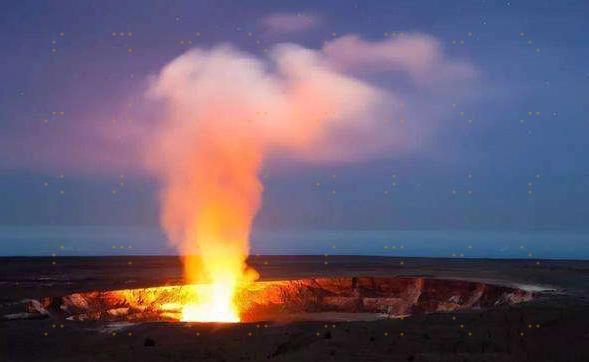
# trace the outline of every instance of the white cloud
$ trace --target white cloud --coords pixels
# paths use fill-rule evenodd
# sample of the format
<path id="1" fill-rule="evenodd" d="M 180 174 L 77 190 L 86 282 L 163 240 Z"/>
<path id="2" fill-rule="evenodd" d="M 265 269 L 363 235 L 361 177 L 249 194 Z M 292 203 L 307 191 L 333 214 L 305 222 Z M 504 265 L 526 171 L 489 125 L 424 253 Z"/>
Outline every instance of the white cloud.
<path id="1" fill-rule="evenodd" d="M 380 72 L 398 71 L 407 73 L 417 82 L 422 84 L 435 83 L 442 81 L 457 81 L 470 79 L 476 76 L 477 72 L 471 64 L 464 62 L 449 59 L 444 53 L 440 41 L 430 36 L 422 34 L 409 34 L 376 41 L 366 41 L 355 35 L 347 35 L 326 43 L 322 49 L 329 61 L 335 66 L 343 71 Z"/>

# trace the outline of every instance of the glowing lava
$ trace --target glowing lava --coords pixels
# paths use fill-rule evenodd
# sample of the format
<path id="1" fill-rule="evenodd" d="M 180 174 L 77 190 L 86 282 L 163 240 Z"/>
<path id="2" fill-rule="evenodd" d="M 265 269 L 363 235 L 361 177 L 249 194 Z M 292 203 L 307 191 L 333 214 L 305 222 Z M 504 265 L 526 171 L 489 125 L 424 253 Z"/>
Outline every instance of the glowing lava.
<path id="1" fill-rule="evenodd" d="M 197 286 L 198 301 L 187 304 L 182 307 L 180 320 L 186 322 L 198 321 L 199 322 L 240 322 L 239 311 L 234 302 L 235 287 L 232 285 L 217 283 L 210 285 L 201 285 Z"/>

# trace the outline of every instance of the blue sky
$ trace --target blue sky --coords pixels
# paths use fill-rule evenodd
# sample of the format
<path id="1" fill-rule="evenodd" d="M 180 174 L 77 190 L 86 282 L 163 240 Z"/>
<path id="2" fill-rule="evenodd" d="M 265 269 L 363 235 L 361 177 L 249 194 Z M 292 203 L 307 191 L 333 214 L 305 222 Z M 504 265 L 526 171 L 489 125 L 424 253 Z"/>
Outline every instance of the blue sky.
<path id="1" fill-rule="evenodd" d="M 192 47 L 209 48 L 224 42 L 260 58 L 276 43 L 292 42 L 315 50 L 326 42 L 350 33 L 375 43 L 395 33 L 424 34 L 439 41 L 445 58 L 470 64 L 478 70 L 478 77 L 458 92 L 450 83 L 432 93 L 413 86 L 397 73 L 359 74 L 363 79 L 403 94 L 415 104 L 416 117 L 407 119 L 407 147 L 360 162 L 326 162 L 318 164 L 279 155 L 266 162 L 262 173 L 265 186 L 263 206 L 254 223 L 254 230 L 357 229 L 455 229 L 580 232 L 587 229 L 589 193 L 588 111 L 589 77 L 588 60 L 589 4 L 583 1 L 359 1 L 295 1 L 184 1 L 4 1 L 0 7 L 0 75 L 3 85 L 0 94 L 0 225 L 158 225 L 157 183 L 153 178 L 121 164 L 112 169 L 103 165 L 125 156 L 126 148 L 108 147 L 96 142 L 92 126 L 102 121 L 148 119 L 158 112 L 142 97 L 147 80 L 163 66 Z M 313 21 L 307 27 L 282 30 L 266 25 L 268 17 L 278 15 L 285 16 L 302 14 Z M 91 162 L 78 155 L 91 147 L 109 162 Z"/>

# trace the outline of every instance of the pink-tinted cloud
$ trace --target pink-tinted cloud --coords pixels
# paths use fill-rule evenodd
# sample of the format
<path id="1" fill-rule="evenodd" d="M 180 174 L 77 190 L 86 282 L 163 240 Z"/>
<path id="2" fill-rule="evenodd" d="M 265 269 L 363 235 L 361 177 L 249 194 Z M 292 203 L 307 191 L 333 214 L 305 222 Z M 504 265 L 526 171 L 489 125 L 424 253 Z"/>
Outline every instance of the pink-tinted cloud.
<path id="1" fill-rule="evenodd" d="M 293 14 L 289 13 L 276 13 L 266 16 L 261 20 L 260 24 L 264 31 L 271 34 L 289 34 L 303 32 L 311 29 L 319 25 L 320 19 L 317 15 L 302 13 Z"/>
<path id="2" fill-rule="evenodd" d="M 342 71 L 383 72 L 399 71 L 408 73 L 417 82 L 422 84 L 435 83 L 442 81 L 457 81 L 474 78 L 477 72 L 473 66 L 468 63 L 449 59 L 444 53 L 440 42 L 431 36 L 420 34 L 408 34 L 377 41 L 367 41 L 356 35 L 347 35 L 336 39 L 325 44 L 322 50 L 329 62 Z"/>
<path id="3" fill-rule="evenodd" d="M 366 41 L 355 35 L 348 35 L 333 40 L 320 49 L 312 49 L 289 43 L 276 44 L 265 57 L 243 52 L 229 45 L 221 45 L 208 49 L 193 49 L 172 60 L 153 78 L 147 99 L 141 108 L 162 110 L 161 116 L 145 111 L 146 117 L 139 117 L 133 122 L 113 122 L 92 112 L 77 118 L 85 120 L 62 126 L 41 128 L 36 132 L 0 136 L 0 145 L 12 155 L 2 163 L 13 168 L 54 169 L 70 169 L 88 173 L 168 173 L 164 166 L 181 170 L 193 167 L 189 157 L 185 157 L 205 135 L 223 135 L 222 140 L 238 145 L 240 140 L 253 143 L 262 160 L 277 155 L 288 155 L 310 161 L 349 161 L 384 156 L 409 150 L 417 137 L 421 140 L 434 131 L 436 122 L 448 111 L 449 98 L 455 101 L 461 94 L 456 89 L 457 80 L 466 81 L 477 75 L 473 65 L 451 59 L 444 53 L 439 41 L 427 35 L 412 35 L 378 41 Z M 442 85 L 445 92 L 420 92 L 418 96 L 406 92 L 392 81 L 385 89 L 362 74 L 371 72 L 407 74 L 414 81 L 417 88 Z"/>
<path id="4" fill-rule="evenodd" d="M 218 136 L 237 144 L 243 139 L 245 145 L 253 145 L 262 159 L 272 150 L 294 154 L 311 160 L 330 159 L 346 160 L 366 157 L 394 144 L 397 137 L 377 127 L 384 118 L 395 112 L 392 108 L 385 109 L 385 104 L 399 101 L 392 93 L 360 79 L 342 73 L 326 62 L 321 52 L 292 44 L 282 44 L 274 47 L 266 61 L 228 46 L 220 46 L 209 50 L 193 49 L 168 64 L 158 76 L 150 92 L 151 96 L 165 101 L 170 113 L 154 135 L 157 141 L 148 143 L 151 151 L 155 150 L 151 159 L 156 166 L 174 167 L 178 170 L 187 169 L 191 161 L 188 156 L 203 133 L 209 138 Z"/>

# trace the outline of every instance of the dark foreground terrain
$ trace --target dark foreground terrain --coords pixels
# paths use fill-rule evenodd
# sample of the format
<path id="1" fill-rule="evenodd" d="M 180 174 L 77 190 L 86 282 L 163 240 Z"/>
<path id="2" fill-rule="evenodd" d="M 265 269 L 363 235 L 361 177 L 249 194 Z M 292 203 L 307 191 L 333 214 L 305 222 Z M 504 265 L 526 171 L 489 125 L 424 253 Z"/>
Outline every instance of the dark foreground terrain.
<path id="1" fill-rule="evenodd" d="M 589 262 L 571 261 L 493 260 L 362 257 L 260 257 L 252 257 L 251 263 L 266 280 L 302 278 L 324 276 L 421 276 L 431 278 L 468 280 L 540 290 L 532 301 L 509 306 L 447 313 L 415 314 L 407 318 L 370 321 L 296 322 L 290 323 L 261 322 L 246 324 L 206 324 L 166 323 L 108 324 L 104 322 L 80 322 L 52 318 L 8 319 L 3 316 L 21 313 L 24 299 L 61 296 L 75 292 L 147 287 L 181 283 L 181 265 L 175 257 L 44 258 L 0 258 L 0 361 L 589 361 Z"/>

